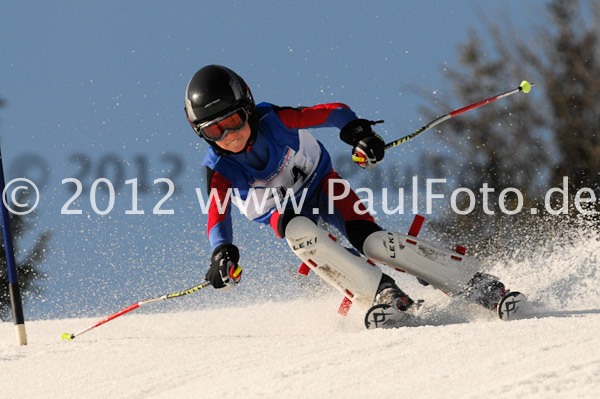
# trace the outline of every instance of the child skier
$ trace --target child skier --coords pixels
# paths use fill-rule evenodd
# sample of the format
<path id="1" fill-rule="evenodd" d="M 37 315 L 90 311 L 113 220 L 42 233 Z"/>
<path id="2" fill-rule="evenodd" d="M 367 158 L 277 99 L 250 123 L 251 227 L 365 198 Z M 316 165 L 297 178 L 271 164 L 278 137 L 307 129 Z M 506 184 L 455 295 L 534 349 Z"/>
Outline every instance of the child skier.
<path id="1" fill-rule="evenodd" d="M 293 252 L 312 270 L 344 295 L 346 305 L 357 301 L 371 306 L 365 320 L 367 328 L 411 325 L 410 311 L 415 302 L 397 286 L 394 280 L 371 261 L 346 249 L 316 223 L 321 219 L 339 229 L 358 252 L 393 269 L 406 271 L 451 295 L 464 295 L 492 309 L 502 298 L 505 289 L 497 279 L 477 272 L 479 265 L 478 260 L 436 248 L 411 236 L 383 230 L 366 210 L 355 193 L 333 169 L 329 153 L 305 128 L 339 127 L 341 140 L 352 146 L 353 160 L 363 168 L 373 168 L 383 159 L 385 142 L 371 129 L 377 122 L 361 119 L 345 104 L 333 103 L 299 108 L 283 107 L 264 102 L 256 105 L 249 88 L 239 75 L 224 66 L 209 65 L 196 72 L 187 85 L 185 96 L 185 109 L 190 125 L 210 146 L 202 164 L 207 168 L 207 187 L 211 196 L 207 227 L 212 250 L 211 265 L 205 277 L 217 289 L 235 287 L 241 278 L 241 270 L 238 266 L 240 254 L 233 240 L 231 203 L 239 207 L 249 219 L 271 226 L 279 238 L 285 238 Z M 284 209 L 276 209 L 290 193 L 302 204 L 298 212 L 291 205 Z"/>

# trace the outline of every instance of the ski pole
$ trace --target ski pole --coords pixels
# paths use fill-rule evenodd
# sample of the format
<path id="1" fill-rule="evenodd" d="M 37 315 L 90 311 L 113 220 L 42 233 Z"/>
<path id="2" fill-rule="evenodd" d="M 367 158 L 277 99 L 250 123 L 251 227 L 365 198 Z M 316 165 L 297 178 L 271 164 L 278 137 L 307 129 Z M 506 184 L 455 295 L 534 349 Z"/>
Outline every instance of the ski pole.
<path id="1" fill-rule="evenodd" d="M 138 302 L 115 313 L 78 332 L 72 334 L 68 333 L 64 333 L 61 338 L 64 340 L 71 340 L 84 333 L 108 322 L 118 317 L 145 305 L 159 301 L 184 296 L 202 289 L 212 284 L 208 281 L 203 281 L 203 282 L 193 287 L 183 291 L 163 295 Z"/>
<path id="2" fill-rule="evenodd" d="M 159 296 L 138 302 L 115 313 L 78 332 L 72 334 L 70 333 L 64 333 L 61 338 L 64 340 L 71 340 L 86 332 L 110 321 L 118 317 L 145 305 L 163 300 L 175 298 L 187 295 L 198 291 L 211 285 L 210 281 L 205 281 L 189 289 Z M 233 277 L 237 277 L 242 271 L 241 267 L 237 266 L 232 275 Z"/>
<path id="3" fill-rule="evenodd" d="M 529 93 L 534 83 L 530 83 L 524 79 L 518 88 L 508 91 L 474 103 L 450 112 L 435 119 L 411 133 L 399 139 L 393 141 L 385 145 L 385 149 L 387 150 L 401 144 L 406 142 L 427 130 L 428 130 L 441 123 L 455 116 L 497 100 L 514 94 L 520 92 Z"/>

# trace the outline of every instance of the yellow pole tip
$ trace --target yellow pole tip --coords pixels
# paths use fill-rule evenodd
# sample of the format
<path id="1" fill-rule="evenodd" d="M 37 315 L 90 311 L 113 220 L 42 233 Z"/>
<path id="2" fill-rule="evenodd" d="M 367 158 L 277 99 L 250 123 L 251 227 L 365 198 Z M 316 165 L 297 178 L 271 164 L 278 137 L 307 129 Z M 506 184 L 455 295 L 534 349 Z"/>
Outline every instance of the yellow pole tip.
<path id="1" fill-rule="evenodd" d="M 523 80 L 520 85 L 521 90 L 525 93 L 529 93 L 531 89 L 531 85 L 532 86 L 528 81 L 524 80 Z"/>
<path id="2" fill-rule="evenodd" d="M 64 333 L 61 338 L 64 340 L 72 340 L 73 338 L 72 334 L 68 333 Z"/>

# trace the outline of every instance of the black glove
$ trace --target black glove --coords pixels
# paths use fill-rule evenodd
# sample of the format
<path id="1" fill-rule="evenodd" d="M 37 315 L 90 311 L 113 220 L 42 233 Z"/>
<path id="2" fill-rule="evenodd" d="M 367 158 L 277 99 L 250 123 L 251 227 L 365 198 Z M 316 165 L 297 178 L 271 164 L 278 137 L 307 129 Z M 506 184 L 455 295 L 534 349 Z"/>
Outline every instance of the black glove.
<path id="1" fill-rule="evenodd" d="M 353 161 L 363 168 L 373 169 L 383 158 L 385 153 L 385 143 L 382 138 L 373 132 L 372 126 L 383 121 L 371 121 L 364 119 L 355 119 L 342 128 L 340 132 L 340 139 L 353 146 L 353 152 L 352 157 Z"/>
<path id="2" fill-rule="evenodd" d="M 218 289 L 235 287 L 241 278 L 241 269 L 238 265 L 239 259 L 239 250 L 234 244 L 223 244 L 214 249 L 211 259 L 211 265 L 205 277 L 206 280 L 210 281 L 213 287 Z"/>

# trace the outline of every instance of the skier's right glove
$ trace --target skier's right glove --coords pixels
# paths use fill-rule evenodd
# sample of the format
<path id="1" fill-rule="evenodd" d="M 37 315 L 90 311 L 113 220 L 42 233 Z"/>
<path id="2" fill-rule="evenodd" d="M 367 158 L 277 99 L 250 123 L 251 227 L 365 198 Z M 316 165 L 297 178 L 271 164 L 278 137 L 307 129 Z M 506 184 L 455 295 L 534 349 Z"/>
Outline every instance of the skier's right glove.
<path id="1" fill-rule="evenodd" d="M 352 155 L 353 161 L 363 168 L 367 168 L 372 169 L 383 159 L 385 151 L 385 141 L 373 131 L 371 126 L 384 121 L 371 121 L 364 119 L 356 119 L 351 121 L 342 128 L 340 132 L 340 138 L 345 142 L 353 146 Z"/>
<path id="2" fill-rule="evenodd" d="M 238 265 L 239 259 L 239 250 L 234 244 L 223 244 L 214 249 L 211 259 L 211 266 L 206 274 L 205 279 L 210 282 L 213 287 L 219 289 L 235 287 L 241 278 L 242 270 Z"/>

